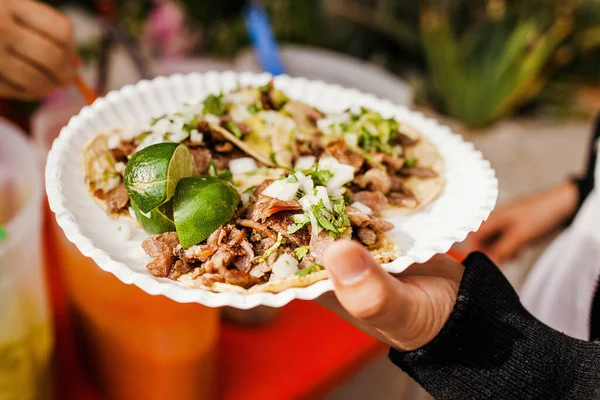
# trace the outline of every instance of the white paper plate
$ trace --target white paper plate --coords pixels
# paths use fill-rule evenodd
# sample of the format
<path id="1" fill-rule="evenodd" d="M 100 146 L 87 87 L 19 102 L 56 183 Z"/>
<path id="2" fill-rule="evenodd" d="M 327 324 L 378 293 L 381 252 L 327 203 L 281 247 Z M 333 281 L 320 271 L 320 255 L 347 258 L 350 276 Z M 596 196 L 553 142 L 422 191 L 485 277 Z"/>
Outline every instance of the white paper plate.
<path id="1" fill-rule="evenodd" d="M 211 72 L 204 74 L 175 75 L 168 78 L 161 77 L 112 92 L 85 108 L 64 127 L 49 153 L 46 170 L 46 185 L 50 206 L 67 237 L 85 255 L 92 258 L 102 269 L 114 274 L 124 283 L 133 284 L 153 295 L 164 295 L 178 302 L 195 302 L 210 306 L 229 306 L 245 309 L 261 305 L 281 307 L 293 299 L 313 299 L 332 288 L 330 280 L 322 281 L 306 288 L 292 288 L 277 294 L 261 293 L 246 295 L 231 293 L 214 293 L 185 287 L 174 281 L 154 277 L 144 268 L 148 259 L 141 249 L 140 243 L 147 235 L 137 228 L 132 240 L 119 239 L 118 227 L 123 223 L 108 218 L 87 193 L 82 167 L 82 151 L 85 145 L 95 134 L 135 122 L 146 121 L 153 117 L 176 110 L 182 103 L 198 101 L 210 93 L 232 90 L 239 85 L 262 85 L 270 79 L 269 74 L 260 74 L 225 72 Z M 396 228 L 390 233 L 404 254 L 392 263 L 384 266 L 389 272 L 401 272 L 414 262 L 425 262 L 437 253 L 445 253 L 454 243 L 462 241 L 488 217 L 495 204 L 498 192 L 495 174 L 490 165 L 475 148 L 449 129 L 422 115 L 367 94 L 318 81 L 278 76 L 274 84 L 292 98 L 309 103 L 327 112 L 341 111 L 353 105 L 362 105 L 411 124 L 429 138 L 438 148 L 444 158 L 447 184 L 441 196 L 429 206 L 413 216 L 391 218 Z"/>

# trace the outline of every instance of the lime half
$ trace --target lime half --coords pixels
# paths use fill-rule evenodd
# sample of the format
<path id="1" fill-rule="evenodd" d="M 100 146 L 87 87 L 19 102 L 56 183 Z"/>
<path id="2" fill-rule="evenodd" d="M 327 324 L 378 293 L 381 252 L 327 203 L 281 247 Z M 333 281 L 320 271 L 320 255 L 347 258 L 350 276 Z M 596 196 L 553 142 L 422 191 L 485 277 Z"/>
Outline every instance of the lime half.
<path id="1" fill-rule="evenodd" d="M 142 213 L 135 202 L 131 199 L 131 206 L 135 213 L 137 220 L 145 231 L 152 234 L 159 234 L 176 230 L 173 217 L 172 201 L 169 201 L 152 210 L 148 213 Z"/>
<path id="2" fill-rule="evenodd" d="M 207 239 L 219 226 L 226 224 L 233 216 L 240 201 L 240 195 L 232 185 L 225 181 L 215 177 L 205 176 L 201 177 L 191 177 L 182 179 L 178 184 L 173 200 L 174 220 L 181 245 L 186 249 Z"/>
<path id="3" fill-rule="evenodd" d="M 190 152 L 185 145 L 176 143 L 159 143 L 145 148 L 135 153 L 128 162 L 124 175 L 125 184 L 131 199 L 143 213 L 148 213 L 174 196 L 177 183 L 181 179 L 192 175 L 193 169 Z"/>

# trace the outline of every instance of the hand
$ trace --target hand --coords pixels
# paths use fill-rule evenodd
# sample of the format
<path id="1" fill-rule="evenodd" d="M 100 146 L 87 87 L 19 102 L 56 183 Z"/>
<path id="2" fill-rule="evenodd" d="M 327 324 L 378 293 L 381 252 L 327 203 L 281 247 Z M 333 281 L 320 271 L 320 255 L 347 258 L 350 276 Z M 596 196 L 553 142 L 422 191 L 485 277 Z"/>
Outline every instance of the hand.
<path id="1" fill-rule="evenodd" d="M 399 350 L 412 350 L 420 348 L 436 337 L 448 319 L 456 301 L 458 290 L 464 269 L 462 265 L 446 255 L 438 255 L 426 263 L 413 265 L 396 278 L 384 271 L 363 246 L 349 241 L 341 241 L 330 245 L 326 251 L 324 264 L 335 287 L 335 295 L 328 293 L 319 298 L 319 302 L 365 332 Z"/>
<path id="2" fill-rule="evenodd" d="M 576 186 L 570 182 L 565 182 L 551 189 L 514 201 L 492 213 L 488 221 L 483 224 L 480 230 L 472 234 L 467 242 L 471 250 L 478 250 L 484 252 L 497 263 L 501 263 L 515 257 L 525 246 L 555 230 L 567 221 L 569 217 L 573 215 L 577 206 L 578 194 Z"/>
<path id="3" fill-rule="evenodd" d="M 69 84 L 76 78 L 76 54 L 72 36 L 72 26 L 68 18 L 49 6 L 32 0 L 0 0 L 0 97 L 28 100 L 36 99 L 44 97 L 57 87 Z"/>

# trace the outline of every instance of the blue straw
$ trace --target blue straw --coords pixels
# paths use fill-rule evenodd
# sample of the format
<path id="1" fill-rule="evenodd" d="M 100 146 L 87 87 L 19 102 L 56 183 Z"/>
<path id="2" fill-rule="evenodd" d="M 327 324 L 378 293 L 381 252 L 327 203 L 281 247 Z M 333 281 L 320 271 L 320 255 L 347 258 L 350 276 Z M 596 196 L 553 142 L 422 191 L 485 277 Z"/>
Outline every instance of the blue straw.
<path id="1" fill-rule="evenodd" d="M 248 33 L 262 69 L 267 72 L 275 76 L 280 75 L 285 73 L 285 69 L 279 53 L 279 49 L 275 40 L 268 16 L 263 6 L 257 1 L 251 1 L 245 12 L 245 22 Z"/>

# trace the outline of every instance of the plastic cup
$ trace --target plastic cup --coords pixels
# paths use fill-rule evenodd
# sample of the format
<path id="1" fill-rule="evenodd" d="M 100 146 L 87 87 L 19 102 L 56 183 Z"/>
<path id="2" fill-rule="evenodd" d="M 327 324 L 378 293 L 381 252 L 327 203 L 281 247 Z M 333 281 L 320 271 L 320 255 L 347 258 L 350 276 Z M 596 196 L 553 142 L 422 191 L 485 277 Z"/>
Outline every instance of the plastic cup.
<path id="1" fill-rule="evenodd" d="M 0 118 L 0 223 L 6 233 L 0 241 L 0 399 L 14 400 L 46 399 L 51 397 L 51 371 L 50 366 L 53 343 L 53 332 L 47 299 L 43 263 L 43 253 L 41 237 L 42 227 L 42 200 L 43 186 L 39 156 L 18 128 Z"/>
<path id="2" fill-rule="evenodd" d="M 90 259 L 82 255 L 73 244 L 68 241 L 56 223 L 54 215 L 48 208 L 45 213 L 48 221 L 45 233 L 50 263 L 49 267 L 60 270 L 70 307 L 70 319 L 74 326 L 78 360 L 85 368 L 86 375 L 108 399 L 158 399 L 198 400 L 215 398 L 217 382 L 217 345 L 220 323 L 220 310 L 196 304 L 180 304 L 162 296 L 152 296 L 132 285 L 126 285 L 111 274 L 102 270 Z M 63 125 L 82 107 L 80 100 L 67 98 L 46 106 L 36 113 L 32 122 L 34 140 L 47 151 Z"/>

